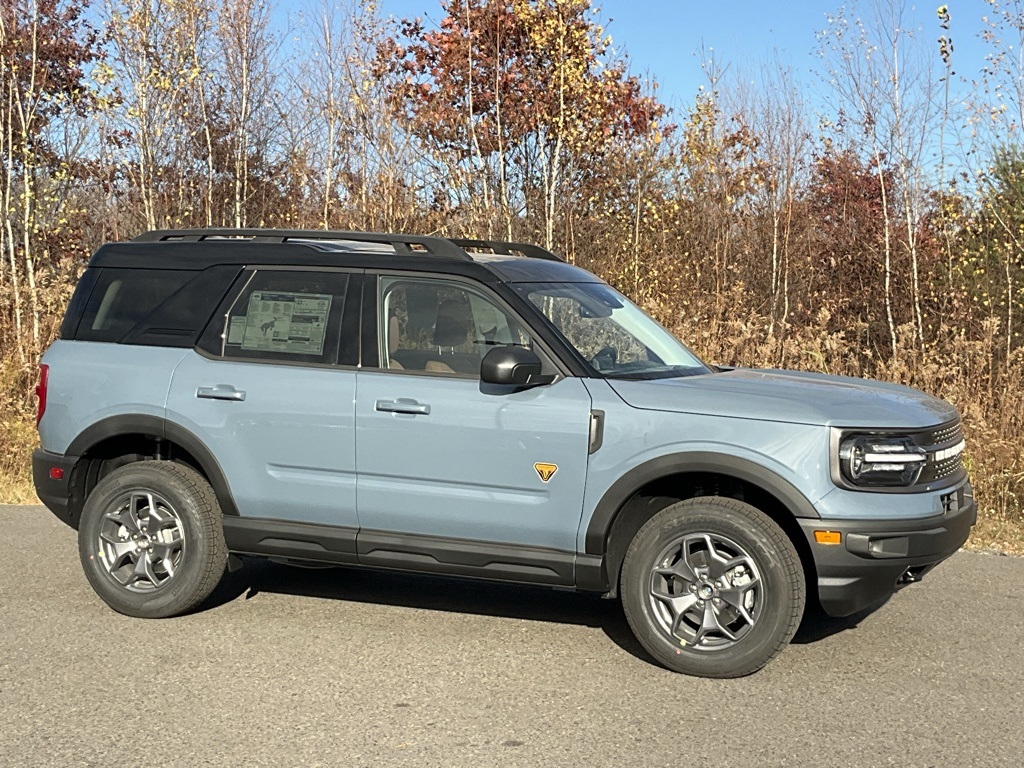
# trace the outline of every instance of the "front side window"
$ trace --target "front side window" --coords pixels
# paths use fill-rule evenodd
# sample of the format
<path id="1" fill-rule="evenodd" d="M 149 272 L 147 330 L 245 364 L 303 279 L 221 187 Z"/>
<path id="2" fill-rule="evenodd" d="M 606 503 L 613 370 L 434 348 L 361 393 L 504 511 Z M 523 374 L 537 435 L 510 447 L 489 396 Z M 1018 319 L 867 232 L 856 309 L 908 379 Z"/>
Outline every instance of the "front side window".
<path id="1" fill-rule="evenodd" d="M 203 349 L 224 357 L 306 363 L 332 363 L 336 362 L 342 311 L 348 278 L 346 273 L 290 270 L 258 270 L 242 276 L 242 288 L 229 299 L 227 306 L 214 321 L 217 331 L 204 337 Z"/>
<path id="2" fill-rule="evenodd" d="M 381 279 L 380 298 L 381 359 L 385 368 L 478 376 L 482 359 L 492 346 L 503 345 L 530 346 L 530 338 L 520 324 L 488 296 L 462 284 L 439 280 L 400 278 Z"/>
<path id="3" fill-rule="evenodd" d="M 556 330 L 588 363 L 595 374 L 603 377 L 647 379 L 703 374 L 709 372 L 708 367 L 666 330 L 638 307 L 605 283 L 521 283 L 512 285 L 520 294 L 538 308 Z"/>

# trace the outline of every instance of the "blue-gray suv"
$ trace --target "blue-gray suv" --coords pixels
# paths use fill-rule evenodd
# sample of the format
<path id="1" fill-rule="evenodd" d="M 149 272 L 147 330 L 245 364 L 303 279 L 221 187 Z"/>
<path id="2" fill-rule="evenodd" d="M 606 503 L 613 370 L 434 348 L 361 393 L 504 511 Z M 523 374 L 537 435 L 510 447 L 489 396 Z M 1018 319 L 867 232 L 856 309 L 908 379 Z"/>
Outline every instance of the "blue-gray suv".
<path id="1" fill-rule="evenodd" d="M 722 368 L 706 364 L 625 297 L 591 274 L 529 244 L 374 233 L 270 230 L 178 230 L 153 232 L 97 250 L 76 289 L 56 340 L 42 359 L 38 392 L 41 447 L 33 456 L 36 491 L 49 509 L 79 532 L 80 557 L 90 584 L 114 610 L 136 617 L 165 617 L 196 609 L 241 553 L 298 562 L 363 566 L 574 588 L 618 596 L 637 639 L 656 660 L 673 670 L 709 677 L 743 676 L 764 667 L 791 639 L 808 603 L 836 617 L 858 612 L 917 580 L 965 543 L 977 511 L 961 457 L 964 446 L 957 410 L 944 402 L 904 386 L 806 373 Z"/>

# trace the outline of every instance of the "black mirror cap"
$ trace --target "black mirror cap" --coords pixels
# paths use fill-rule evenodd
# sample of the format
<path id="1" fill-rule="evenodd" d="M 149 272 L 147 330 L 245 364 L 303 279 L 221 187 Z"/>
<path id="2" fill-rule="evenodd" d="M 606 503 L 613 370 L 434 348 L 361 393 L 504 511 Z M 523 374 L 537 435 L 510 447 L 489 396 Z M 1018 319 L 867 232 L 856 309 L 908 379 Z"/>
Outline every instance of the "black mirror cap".
<path id="1" fill-rule="evenodd" d="M 483 383 L 514 386 L 530 386 L 546 383 L 553 377 L 541 377 L 542 362 L 536 353 L 524 347 L 507 345 L 494 347 L 484 357 L 481 362 L 481 379 Z"/>

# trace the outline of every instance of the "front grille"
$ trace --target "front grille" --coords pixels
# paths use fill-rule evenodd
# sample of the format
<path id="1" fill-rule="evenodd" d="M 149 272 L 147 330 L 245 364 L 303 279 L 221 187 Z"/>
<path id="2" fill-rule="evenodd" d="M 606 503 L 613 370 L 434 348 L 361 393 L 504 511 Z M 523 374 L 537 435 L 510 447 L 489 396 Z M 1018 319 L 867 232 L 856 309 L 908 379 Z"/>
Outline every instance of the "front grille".
<path id="1" fill-rule="evenodd" d="M 937 428 L 931 432 L 923 433 L 933 446 L 946 443 L 955 444 L 963 438 L 961 426 L 959 420 L 957 420 Z"/>
<path id="2" fill-rule="evenodd" d="M 962 452 L 940 459 L 936 457 L 947 449 L 954 448 L 963 441 L 963 435 L 959 419 L 929 430 L 912 434 L 911 438 L 914 443 L 927 451 L 928 459 L 915 486 L 919 486 L 947 480 L 958 477 L 964 473 Z"/>

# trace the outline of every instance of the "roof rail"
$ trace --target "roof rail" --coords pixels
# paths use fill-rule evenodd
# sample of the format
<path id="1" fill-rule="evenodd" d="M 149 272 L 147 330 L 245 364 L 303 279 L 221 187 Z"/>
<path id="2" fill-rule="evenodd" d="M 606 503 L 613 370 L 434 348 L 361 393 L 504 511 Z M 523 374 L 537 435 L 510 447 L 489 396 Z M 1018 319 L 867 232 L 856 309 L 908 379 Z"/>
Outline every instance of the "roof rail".
<path id="1" fill-rule="evenodd" d="M 450 242 L 464 249 L 486 249 L 496 254 L 505 255 L 513 255 L 520 254 L 526 257 L 557 261 L 563 261 L 559 257 L 547 250 L 536 245 L 513 242 L 471 239 L 451 238 Z"/>
<path id="2" fill-rule="evenodd" d="M 463 260 L 472 260 L 467 250 L 484 250 L 501 255 L 517 255 L 554 261 L 562 261 L 558 256 L 539 246 L 523 243 L 489 240 L 439 237 L 384 233 L 295 229 L 239 228 L 192 228 L 186 229 L 152 230 L 135 237 L 133 242 L 194 242 L 208 240 L 245 239 L 253 242 L 284 243 L 293 240 L 312 240 L 361 242 L 391 245 L 397 254 L 411 254 Z"/>
<path id="3" fill-rule="evenodd" d="M 132 242 L 193 242 L 211 240 L 245 239 L 252 242 L 275 243 L 285 243 L 291 240 L 312 240 L 364 242 L 391 245 L 398 255 L 410 254 L 462 260 L 473 260 L 468 253 L 450 240 L 437 237 L 384 233 L 308 230 L 246 228 L 197 228 L 187 229 L 157 230 L 146 232 L 134 238 Z"/>

